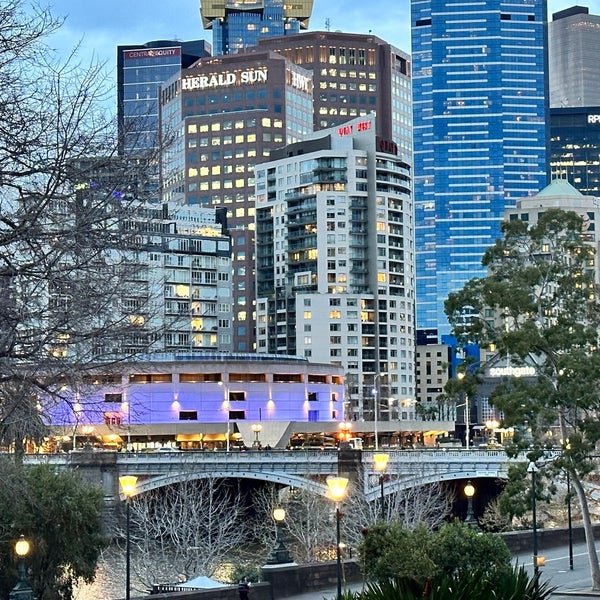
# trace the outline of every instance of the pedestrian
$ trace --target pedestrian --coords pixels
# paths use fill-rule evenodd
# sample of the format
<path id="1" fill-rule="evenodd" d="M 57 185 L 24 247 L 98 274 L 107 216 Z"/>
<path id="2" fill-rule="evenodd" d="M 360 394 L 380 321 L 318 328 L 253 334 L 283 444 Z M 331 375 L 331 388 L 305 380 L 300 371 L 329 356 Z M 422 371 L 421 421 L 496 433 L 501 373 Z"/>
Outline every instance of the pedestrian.
<path id="1" fill-rule="evenodd" d="M 250 585 L 247 577 L 243 577 L 240 581 L 238 585 L 239 600 L 249 600 L 249 595 Z"/>

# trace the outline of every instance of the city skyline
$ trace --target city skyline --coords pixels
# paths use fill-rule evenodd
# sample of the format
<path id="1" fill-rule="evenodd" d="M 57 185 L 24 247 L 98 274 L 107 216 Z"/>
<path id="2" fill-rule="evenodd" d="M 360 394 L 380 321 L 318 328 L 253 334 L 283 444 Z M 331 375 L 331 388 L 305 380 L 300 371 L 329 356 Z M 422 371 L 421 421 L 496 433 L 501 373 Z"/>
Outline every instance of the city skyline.
<path id="1" fill-rule="evenodd" d="M 53 16 L 66 18 L 63 27 L 49 39 L 49 44 L 64 58 L 81 42 L 77 57 L 86 65 L 92 57 L 105 64 L 108 71 L 116 75 L 116 49 L 118 45 L 136 44 L 161 39 L 175 39 L 185 41 L 203 38 L 212 43 L 212 31 L 202 29 L 199 0 L 173 0 L 165 11 L 165 4 L 156 0 L 145 0 L 143 12 L 134 0 L 108 0 L 102 3 L 75 3 L 71 0 L 53 0 L 49 5 Z M 335 10 L 326 0 L 315 0 L 313 13 L 309 25 L 309 31 L 325 30 L 340 31 L 347 33 L 371 33 L 406 52 L 410 52 L 410 16 L 409 1 L 395 3 L 388 0 L 373 0 L 369 3 L 361 3 L 354 0 L 343 0 L 335 4 Z M 548 0 L 548 12 L 549 20 L 554 12 L 579 4 L 589 7 L 591 13 L 600 14 L 600 0 L 590 0 L 584 3 L 573 0 Z"/>

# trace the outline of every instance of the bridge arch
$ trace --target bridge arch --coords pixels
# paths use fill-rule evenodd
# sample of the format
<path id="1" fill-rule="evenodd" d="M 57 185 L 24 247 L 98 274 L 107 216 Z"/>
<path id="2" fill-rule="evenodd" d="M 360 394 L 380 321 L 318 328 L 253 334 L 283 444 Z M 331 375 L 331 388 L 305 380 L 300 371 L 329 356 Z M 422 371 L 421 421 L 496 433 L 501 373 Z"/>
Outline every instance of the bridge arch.
<path id="1" fill-rule="evenodd" d="M 165 475 L 159 475 L 144 479 L 138 482 L 135 495 L 139 495 L 152 490 L 186 481 L 204 479 L 241 479 L 250 479 L 276 483 L 292 487 L 300 488 L 326 498 L 328 489 L 326 484 L 299 475 L 265 472 L 255 472 L 249 471 L 243 472 L 224 469 L 210 472 L 183 472 Z M 119 492 L 119 499 L 124 502 L 125 496 Z"/>
<path id="2" fill-rule="evenodd" d="M 422 474 L 413 474 L 385 481 L 383 487 L 385 496 L 419 486 L 448 481 L 454 481 L 468 479 L 499 479 L 506 480 L 508 476 L 506 469 L 499 469 L 494 472 L 486 468 L 474 469 L 468 471 L 442 474 L 438 473 Z M 381 488 L 379 484 L 375 485 L 370 484 L 365 490 L 364 496 L 368 502 L 376 501 L 380 498 L 381 492 Z"/>

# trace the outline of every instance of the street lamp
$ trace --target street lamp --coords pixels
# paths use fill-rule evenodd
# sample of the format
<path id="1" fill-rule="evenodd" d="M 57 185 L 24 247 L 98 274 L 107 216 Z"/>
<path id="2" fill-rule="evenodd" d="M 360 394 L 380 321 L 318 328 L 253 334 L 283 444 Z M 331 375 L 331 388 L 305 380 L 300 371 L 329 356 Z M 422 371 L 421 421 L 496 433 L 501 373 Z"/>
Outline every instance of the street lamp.
<path id="1" fill-rule="evenodd" d="M 273 518 L 276 524 L 276 533 L 275 546 L 272 550 L 267 560 L 266 564 L 269 565 L 292 563 L 293 561 L 289 552 L 284 543 L 283 535 L 280 531 L 281 528 L 285 519 L 286 513 L 283 508 L 275 508 L 273 511 Z"/>
<path id="2" fill-rule="evenodd" d="M 378 450 L 378 405 L 380 401 L 380 378 L 387 375 L 384 371 L 383 373 L 378 373 L 374 375 L 374 387 L 373 391 L 374 401 L 374 423 L 375 445 L 375 450 Z"/>
<path id="3" fill-rule="evenodd" d="M 340 525 L 341 515 L 339 507 L 339 503 L 345 496 L 348 483 L 348 478 L 336 476 L 330 476 L 326 479 L 330 498 L 336 503 L 336 549 L 337 571 L 337 600 L 341 600 L 342 596 L 342 578 L 341 555 L 341 534 Z"/>
<path id="4" fill-rule="evenodd" d="M 29 582 L 28 582 L 26 573 L 25 560 L 30 550 L 30 544 L 23 535 L 21 535 L 14 548 L 16 554 L 18 558 L 18 581 L 9 594 L 9 600 L 33 600 L 33 592 Z"/>
<path id="5" fill-rule="evenodd" d="M 475 526 L 476 520 L 474 516 L 473 505 L 473 498 L 475 494 L 475 488 L 469 480 L 465 486 L 464 489 L 465 496 L 467 497 L 467 513 L 464 523 L 470 527 Z"/>
<path id="6" fill-rule="evenodd" d="M 226 452 L 230 452 L 230 407 L 229 390 L 228 385 L 223 382 L 219 380 L 218 385 L 224 387 L 224 391 L 225 399 L 224 397 L 223 407 L 227 413 L 227 417 L 226 424 L 227 422 L 226 433 Z"/>
<path id="7" fill-rule="evenodd" d="M 573 558 L 573 540 L 572 517 L 571 492 L 570 471 L 568 467 L 565 469 L 566 473 L 567 497 L 567 507 L 568 529 L 569 555 L 569 565 L 571 571 L 574 567 Z M 568 453 L 571 449 L 571 445 L 568 439 L 563 444 L 563 454 L 570 458 Z"/>
<path id="8" fill-rule="evenodd" d="M 533 550 L 533 566 L 536 590 L 537 590 L 539 574 L 538 551 L 537 528 L 536 501 L 536 476 L 538 469 L 537 465 L 533 461 L 528 464 L 527 472 L 531 474 L 532 495 L 532 518 Z"/>
<path id="9" fill-rule="evenodd" d="M 464 420 L 466 432 L 465 437 L 465 449 L 469 451 L 470 443 L 470 422 L 469 424 L 470 416 L 470 410 L 469 397 L 467 392 L 465 392 L 464 415 Z M 465 376 L 464 372 L 457 373 L 457 379 L 462 380 Z"/>
<path id="10" fill-rule="evenodd" d="M 259 435 L 262 429 L 262 425 L 260 424 L 252 424 L 251 428 L 254 433 L 255 437 L 252 446 L 257 449 L 261 447 L 261 444 L 259 439 Z"/>
<path id="11" fill-rule="evenodd" d="M 490 441 L 494 443 L 499 442 L 496 438 L 496 431 L 500 425 L 498 421 L 494 419 L 486 421 L 486 427 L 490 432 Z"/>
<path id="12" fill-rule="evenodd" d="M 124 496 L 126 500 L 126 597 L 125 595 L 126 600 L 130 600 L 130 499 L 136 492 L 136 487 L 137 477 L 129 475 L 119 476 L 119 482 Z"/>
<path id="13" fill-rule="evenodd" d="M 567 504 L 568 526 L 569 555 L 569 565 L 571 571 L 574 567 L 573 554 L 573 536 L 572 521 L 571 498 L 570 473 L 567 469 L 566 475 L 567 491 Z"/>
<path id="14" fill-rule="evenodd" d="M 340 430 L 339 436 L 340 442 L 346 442 L 350 439 L 351 435 L 351 430 L 352 426 L 351 422 L 347 421 L 342 421 L 344 422 L 340 422 L 338 426 Z"/>
<path id="15" fill-rule="evenodd" d="M 389 459 L 389 455 L 384 453 L 378 453 L 374 455 L 374 468 L 379 474 L 381 513 L 381 520 L 385 522 L 385 510 L 384 487 L 384 473 L 387 467 Z"/>

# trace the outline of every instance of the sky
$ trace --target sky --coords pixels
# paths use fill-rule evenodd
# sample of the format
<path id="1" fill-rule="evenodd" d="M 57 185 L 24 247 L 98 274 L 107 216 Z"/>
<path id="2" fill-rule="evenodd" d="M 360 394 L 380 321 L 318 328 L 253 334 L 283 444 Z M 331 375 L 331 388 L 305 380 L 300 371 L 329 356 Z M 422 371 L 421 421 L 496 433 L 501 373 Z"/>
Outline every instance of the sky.
<path id="1" fill-rule="evenodd" d="M 205 39 L 212 42 L 212 32 L 203 30 L 199 10 L 200 0 L 40 0 L 41 5 L 48 5 L 53 15 L 66 18 L 64 24 L 48 43 L 66 57 L 80 41 L 79 57 L 86 63 L 93 57 L 103 63 L 111 73 L 116 73 L 116 47 L 120 44 L 135 44 L 160 39 L 173 39 L 182 40 Z M 309 26 L 310 30 L 326 30 L 365 34 L 370 32 L 406 52 L 410 52 L 409 0 L 314 0 L 314 7 Z M 548 14 L 576 5 L 587 6 L 592 14 L 600 14 L 600 0 L 548 0 Z"/>

